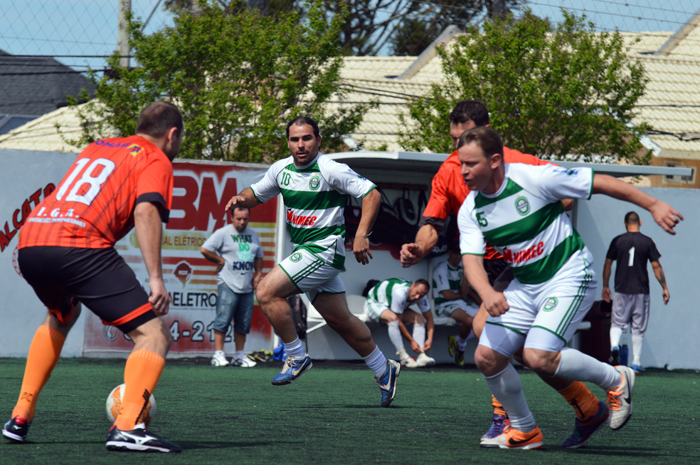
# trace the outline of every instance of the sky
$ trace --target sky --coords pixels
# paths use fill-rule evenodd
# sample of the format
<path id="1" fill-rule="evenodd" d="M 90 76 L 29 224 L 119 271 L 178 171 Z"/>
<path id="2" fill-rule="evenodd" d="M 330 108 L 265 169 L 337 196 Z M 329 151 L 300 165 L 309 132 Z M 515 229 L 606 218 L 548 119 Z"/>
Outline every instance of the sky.
<path id="1" fill-rule="evenodd" d="M 86 70 L 88 65 L 97 70 L 104 67 L 104 58 L 87 58 L 86 55 L 102 56 L 111 54 L 116 48 L 118 0 L 0 0 L 0 49 L 15 55 L 55 55 L 59 61 L 78 70 Z M 536 15 L 556 21 L 561 19 L 560 8 L 567 8 L 579 15 L 584 14 L 601 30 L 642 31 L 676 31 L 700 9 L 700 3 L 696 0 L 533 0 L 527 3 Z M 145 20 L 157 4 L 159 0 L 131 0 L 133 12 Z M 173 22 L 160 6 L 147 26 L 146 32 L 151 32 Z"/>

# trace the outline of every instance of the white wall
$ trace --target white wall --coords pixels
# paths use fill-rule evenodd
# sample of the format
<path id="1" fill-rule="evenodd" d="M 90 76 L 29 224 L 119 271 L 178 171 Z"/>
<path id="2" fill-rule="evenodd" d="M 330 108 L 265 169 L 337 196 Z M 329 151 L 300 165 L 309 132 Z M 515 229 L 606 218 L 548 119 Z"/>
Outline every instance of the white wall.
<path id="1" fill-rule="evenodd" d="M 639 214 L 642 222 L 641 232 L 654 240 L 662 256 L 660 262 L 664 270 L 671 297 L 668 305 L 664 307 L 660 287 L 649 265 L 651 304 L 651 315 L 643 346 L 642 363 L 646 367 L 691 368 L 700 368 L 700 338 L 700 313 L 697 302 L 700 296 L 698 281 L 699 253 L 696 245 L 700 223 L 700 189 L 642 188 L 646 192 L 669 203 L 685 216 L 685 220 L 677 226 L 675 236 L 666 233 L 656 223 L 648 212 L 631 204 L 596 194 L 590 201 L 579 201 L 577 208 L 577 228 L 595 258 L 594 266 L 598 277 L 598 300 L 602 291 L 602 276 L 606 253 L 610 243 L 615 236 L 625 233 L 624 217 L 627 212 L 634 210 Z M 609 285 L 614 292 L 614 266 Z M 631 355 L 632 349 L 628 333 L 626 339 Z"/>

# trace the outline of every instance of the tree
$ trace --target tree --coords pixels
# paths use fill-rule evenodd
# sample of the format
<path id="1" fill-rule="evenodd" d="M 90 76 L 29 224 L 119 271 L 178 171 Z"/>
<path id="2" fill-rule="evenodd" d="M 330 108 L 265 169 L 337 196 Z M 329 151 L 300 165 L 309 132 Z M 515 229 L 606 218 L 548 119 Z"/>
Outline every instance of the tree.
<path id="1" fill-rule="evenodd" d="M 595 155 L 610 156 L 640 164 L 649 164 L 651 154 L 638 155 L 642 147 L 638 139 L 650 128 L 646 123 L 631 123 L 636 116 L 635 105 L 644 93 L 648 79 L 640 62 L 627 56 L 620 33 L 595 33 L 593 24 L 566 11 L 562 22 L 550 33 L 550 21 L 536 18 L 527 9 L 521 21 L 511 15 L 504 20 L 495 20 L 485 23 L 482 30 L 471 28 L 454 42 L 438 49 L 444 75 L 443 82 L 433 84 L 430 91 L 408 104 L 408 112 L 400 117 L 404 127 L 399 140 L 407 150 L 451 153 L 453 147 L 449 132 L 449 113 L 458 101 L 467 99 L 480 100 L 490 111 L 490 123 L 501 135 L 506 145 L 544 158 L 559 159 L 574 154 L 586 161 L 591 161 Z"/>
<path id="2" fill-rule="evenodd" d="M 418 12 L 405 16 L 400 19 L 388 41 L 391 47 L 393 56 L 415 56 L 421 54 L 449 25 L 455 25 L 461 28 L 467 28 L 470 23 L 485 15 L 492 16 L 501 7 L 508 11 L 519 8 L 522 0 L 474 0 L 444 0 L 437 2 L 425 2 L 423 8 Z"/>
<path id="3" fill-rule="evenodd" d="M 134 133 L 138 114 L 145 105 L 159 99 L 168 99 L 179 105 L 185 120 L 185 135 L 180 156 L 188 158 L 209 158 L 250 162 L 268 162 L 288 155 L 284 134 L 287 120 L 307 113 L 320 123 L 326 151 L 345 150 L 341 136 L 354 132 L 369 106 L 359 105 L 328 108 L 348 91 L 340 82 L 342 59 L 337 39 L 343 17 L 338 16 L 329 21 L 325 21 L 320 2 L 309 4 L 304 22 L 300 24 L 296 11 L 274 19 L 245 8 L 234 14 L 226 15 L 220 7 L 200 1 L 198 14 L 183 13 L 174 17 L 174 25 L 150 35 L 142 34 L 140 21 L 129 18 L 130 46 L 139 67 L 131 69 L 119 68 L 117 54 L 108 59 L 113 72 L 99 79 L 93 72 L 97 100 L 82 108 L 83 131 L 80 140 L 71 142 L 81 146 L 109 134 L 109 124 L 125 135 Z"/>

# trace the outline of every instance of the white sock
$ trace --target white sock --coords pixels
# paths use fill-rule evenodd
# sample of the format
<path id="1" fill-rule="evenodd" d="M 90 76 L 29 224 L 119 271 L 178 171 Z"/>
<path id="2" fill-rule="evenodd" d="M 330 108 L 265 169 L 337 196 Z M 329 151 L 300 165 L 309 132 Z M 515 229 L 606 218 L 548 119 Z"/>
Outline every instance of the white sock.
<path id="1" fill-rule="evenodd" d="M 462 339 L 458 334 L 456 337 L 456 340 L 458 344 L 458 350 L 463 352 L 466 348 L 467 342 L 469 340 L 469 336 L 467 339 Z"/>
<path id="2" fill-rule="evenodd" d="M 399 351 L 404 347 L 403 342 L 402 336 L 400 330 L 398 321 L 393 321 L 388 323 L 388 334 L 391 341 L 397 350 Z"/>
<path id="3" fill-rule="evenodd" d="M 425 344 L 425 334 L 426 336 L 425 324 L 414 324 L 412 336 L 416 343 L 422 348 Z"/>
<path id="4" fill-rule="evenodd" d="M 301 359 L 305 357 L 306 353 L 301 341 L 298 337 L 295 340 L 289 343 L 284 343 L 284 347 L 286 352 L 288 356 L 292 356 L 296 359 Z"/>
<path id="5" fill-rule="evenodd" d="M 641 357 L 643 342 L 643 335 L 636 335 L 632 334 L 632 341 L 634 358 L 633 365 L 641 365 Z"/>
<path id="6" fill-rule="evenodd" d="M 492 394 L 500 401 L 507 413 L 513 428 L 526 433 L 531 431 L 536 427 L 536 423 L 532 414 L 528 406 L 523 393 L 520 379 L 512 364 L 509 363 L 507 368 L 501 372 L 491 377 L 485 377 L 488 386 Z"/>
<path id="7" fill-rule="evenodd" d="M 223 350 L 216 350 L 215 353 L 215 355 L 218 355 L 225 356 L 225 354 Z"/>
<path id="8" fill-rule="evenodd" d="M 363 357 L 366 364 L 374 373 L 377 378 L 381 377 L 384 373 L 386 369 L 387 364 L 387 360 L 383 353 L 377 346 L 372 353 L 365 357 Z"/>
<path id="9" fill-rule="evenodd" d="M 620 340 L 622 333 L 622 328 L 612 327 L 611 326 L 610 331 L 611 350 L 616 347 L 620 348 L 619 347 Z"/>
<path id="10" fill-rule="evenodd" d="M 244 351 L 236 351 L 235 356 L 235 358 L 240 359 L 245 359 L 246 357 L 246 355 Z"/>
<path id="11" fill-rule="evenodd" d="M 603 363 L 577 350 L 565 347 L 561 351 L 561 361 L 555 375 L 569 380 L 591 382 L 597 385 L 607 392 L 616 387 L 622 383 L 622 375 L 613 367 L 605 363 Z"/>

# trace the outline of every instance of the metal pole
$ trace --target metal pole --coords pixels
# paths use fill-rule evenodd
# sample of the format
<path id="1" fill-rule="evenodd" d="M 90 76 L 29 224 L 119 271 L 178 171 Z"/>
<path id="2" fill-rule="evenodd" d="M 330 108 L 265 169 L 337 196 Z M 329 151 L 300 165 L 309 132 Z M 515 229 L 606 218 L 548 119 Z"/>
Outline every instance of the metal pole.
<path id="1" fill-rule="evenodd" d="M 118 25 L 117 46 L 117 50 L 121 57 L 119 61 L 120 67 L 129 69 L 130 61 L 129 57 L 130 53 L 129 36 L 127 28 L 126 14 L 131 11 L 131 0 L 118 0 Z"/>

